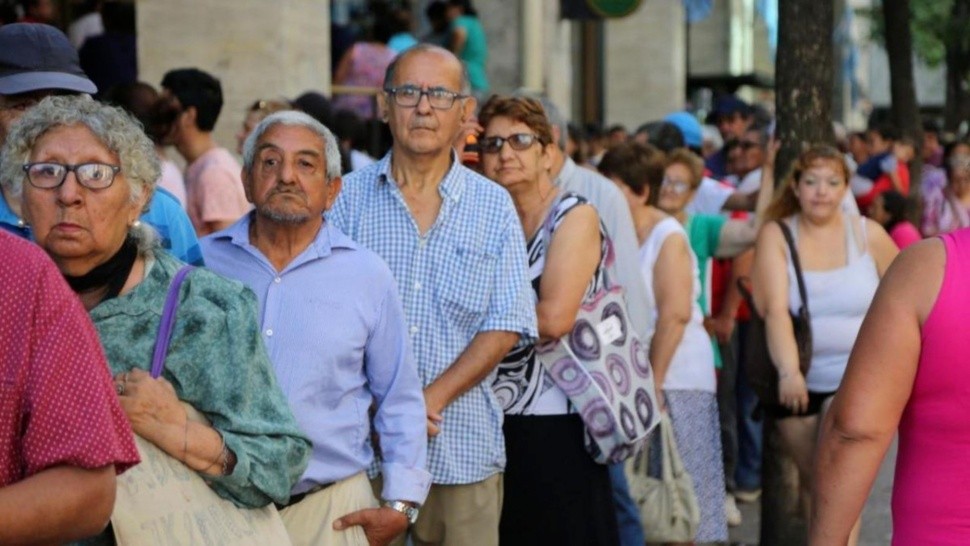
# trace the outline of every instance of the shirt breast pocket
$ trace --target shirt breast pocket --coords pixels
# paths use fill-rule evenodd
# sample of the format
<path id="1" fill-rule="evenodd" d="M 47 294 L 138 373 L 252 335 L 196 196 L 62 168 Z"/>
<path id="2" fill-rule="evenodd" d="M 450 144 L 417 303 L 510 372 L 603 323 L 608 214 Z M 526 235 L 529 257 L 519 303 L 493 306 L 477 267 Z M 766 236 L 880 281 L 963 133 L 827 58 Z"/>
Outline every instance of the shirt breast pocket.
<path id="1" fill-rule="evenodd" d="M 467 247 L 457 246 L 451 250 L 452 254 L 446 265 L 441 263 L 436 269 L 435 279 L 441 306 L 449 319 L 455 322 L 463 329 L 472 329 L 477 328 L 486 315 L 493 285 L 493 279 L 497 266 L 497 257 L 491 254 Z"/>

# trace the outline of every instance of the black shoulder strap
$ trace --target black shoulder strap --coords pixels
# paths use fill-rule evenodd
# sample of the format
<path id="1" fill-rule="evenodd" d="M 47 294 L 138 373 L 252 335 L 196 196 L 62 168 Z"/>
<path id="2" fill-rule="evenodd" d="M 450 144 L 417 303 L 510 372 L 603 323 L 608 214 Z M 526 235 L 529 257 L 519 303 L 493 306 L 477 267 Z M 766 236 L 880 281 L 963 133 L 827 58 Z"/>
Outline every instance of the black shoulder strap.
<path id="1" fill-rule="evenodd" d="M 802 304 L 806 314 L 808 314 L 808 305 L 807 292 L 804 280 L 798 252 L 796 246 L 792 233 L 789 227 L 784 221 L 779 219 L 775 221 L 779 226 L 783 234 L 788 245 L 798 285 L 799 292 Z"/>

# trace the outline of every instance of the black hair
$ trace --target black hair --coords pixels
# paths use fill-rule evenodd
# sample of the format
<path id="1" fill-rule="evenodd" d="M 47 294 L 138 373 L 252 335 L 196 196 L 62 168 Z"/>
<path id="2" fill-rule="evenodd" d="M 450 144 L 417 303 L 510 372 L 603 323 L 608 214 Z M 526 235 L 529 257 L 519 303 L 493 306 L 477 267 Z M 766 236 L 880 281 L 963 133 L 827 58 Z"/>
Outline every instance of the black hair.
<path id="1" fill-rule="evenodd" d="M 291 101 L 294 107 L 306 113 L 324 125 L 328 127 L 332 124 L 332 112 L 331 103 L 329 99 L 321 93 L 314 91 L 308 91 Z"/>
<path id="2" fill-rule="evenodd" d="M 173 95 L 177 97 L 183 109 L 194 107 L 197 113 L 196 118 L 196 127 L 202 131 L 213 131 L 223 105 L 223 97 L 220 81 L 210 74 L 195 68 L 184 68 L 169 71 L 162 79 L 161 85 L 171 91 Z"/>
<path id="3" fill-rule="evenodd" d="M 637 129 L 636 134 L 645 134 L 649 143 L 665 153 L 677 148 L 681 148 L 686 145 L 682 131 L 675 124 L 664 121 L 653 121 L 642 125 Z"/>
<path id="4" fill-rule="evenodd" d="M 143 127 L 147 128 L 150 126 L 158 97 L 158 93 L 151 85 L 144 82 L 134 82 L 115 85 L 101 97 L 103 102 L 117 106 L 125 110 L 142 123 Z"/>
<path id="5" fill-rule="evenodd" d="M 601 138 L 605 136 L 602 126 L 596 123 L 589 122 L 585 125 L 584 129 L 588 139 L 596 139 Z"/>
<path id="6" fill-rule="evenodd" d="M 901 222 L 906 221 L 908 214 L 908 205 L 906 197 L 895 190 L 887 190 L 881 194 L 883 205 L 883 209 L 888 213 L 889 217 L 886 221 L 883 226 L 887 232 Z"/>
<path id="7" fill-rule="evenodd" d="M 434 0 L 428 4 L 425 10 L 425 14 L 429 21 L 433 22 L 437 20 L 442 20 L 446 17 L 447 4 L 442 0 Z"/>
<path id="8" fill-rule="evenodd" d="M 380 17 L 374 22 L 372 30 L 372 36 L 374 40 L 383 44 L 387 44 L 393 35 L 397 33 L 397 24 L 388 15 L 383 17 Z"/>
<path id="9" fill-rule="evenodd" d="M 354 112 L 349 110 L 339 110 L 334 114 L 331 128 L 336 137 L 341 140 L 349 141 L 351 145 L 354 149 L 360 149 L 363 145 L 366 138 L 366 127 L 361 117 Z"/>
<path id="10" fill-rule="evenodd" d="M 477 10 L 473 6 L 471 0 L 447 0 L 448 6 L 457 7 L 461 8 L 464 14 L 472 16 L 478 16 Z"/>
<path id="11" fill-rule="evenodd" d="M 870 131 L 879 135 L 883 140 L 895 142 L 900 139 L 900 132 L 893 124 L 881 124 L 870 129 Z"/>

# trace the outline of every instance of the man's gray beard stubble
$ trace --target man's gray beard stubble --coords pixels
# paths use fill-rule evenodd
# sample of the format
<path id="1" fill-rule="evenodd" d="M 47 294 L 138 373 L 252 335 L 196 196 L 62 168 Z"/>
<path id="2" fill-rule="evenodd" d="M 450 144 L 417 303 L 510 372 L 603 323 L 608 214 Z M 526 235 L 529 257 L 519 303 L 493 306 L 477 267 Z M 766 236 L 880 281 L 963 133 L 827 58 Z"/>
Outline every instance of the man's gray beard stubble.
<path id="1" fill-rule="evenodd" d="M 257 213 L 261 216 L 275 223 L 294 225 L 298 225 L 306 222 L 310 219 L 310 215 L 305 213 L 287 213 L 276 210 L 271 207 L 262 206 L 257 208 Z"/>

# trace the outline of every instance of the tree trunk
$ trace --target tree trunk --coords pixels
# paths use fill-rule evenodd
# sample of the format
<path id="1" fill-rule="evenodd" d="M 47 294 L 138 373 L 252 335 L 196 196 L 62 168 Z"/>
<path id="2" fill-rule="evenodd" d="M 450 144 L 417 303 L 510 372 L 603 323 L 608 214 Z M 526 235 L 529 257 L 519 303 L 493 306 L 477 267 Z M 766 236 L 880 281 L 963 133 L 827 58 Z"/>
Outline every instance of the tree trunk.
<path id="1" fill-rule="evenodd" d="M 943 130 L 955 132 L 959 127 L 960 123 L 970 117 L 970 93 L 967 88 L 970 83 L 970 44 L 963 38 L 970 23 L 970 0 L 954 0 L 950 20 L 947 27 L 945 43 L 946 47 L 946 71 L 947 77 L 946 98 Z"/>
<path id="2" fill-rule="evenodd" d="M 913 56 L 910 20 L 909 0 L 883 0 L 882 4 L 885 27 L 885 44 L 890 67 L 891 115 L 893 122 L 903 135 L 911 137 L 919 144 L 922 140 L 922 132 L 919 108 L 916 97 L 913 67 Z"/>
<path id="3" fill-rule="evenodd" d="M 779 2 L 779 40 L 776 59 L 776 99 L 777 127 L 775 133 L 781 144 L 776 163 L 776 179 L 780 180 L 787 175 L 791 164 L 804 147 L 817 143 L 835 144 L 832 123 L 832 99 L 835 69 L 833 40 L 834 10 L 833 0 L 785 0 Z M 764 439 L 763 448 L 762 485 L 763 489 L 760 544 L 798 546 L 807 542 L 807 528 L 799 502 L 797 473 L 792 459 L 784 450 L 773 419 L 766 417 L 763 429 Z"/>
<path id="4" fill-rule="evenodd" d="M 835 70 L 833 41 L 834 9 L 833 0 L 785 0 L 778 3 L 779 17 L 778 46 L 776 60 L 776 98 L 777 128 L 775 133 L 781 144 L 776 163 L 776 180 L 786 176 L 792 162 L 806 145 L 821 143 L 835 144 L 832 123 L 832 96 L 834 85 L 833 75 Z"/>

